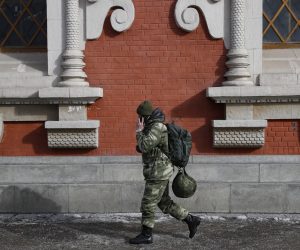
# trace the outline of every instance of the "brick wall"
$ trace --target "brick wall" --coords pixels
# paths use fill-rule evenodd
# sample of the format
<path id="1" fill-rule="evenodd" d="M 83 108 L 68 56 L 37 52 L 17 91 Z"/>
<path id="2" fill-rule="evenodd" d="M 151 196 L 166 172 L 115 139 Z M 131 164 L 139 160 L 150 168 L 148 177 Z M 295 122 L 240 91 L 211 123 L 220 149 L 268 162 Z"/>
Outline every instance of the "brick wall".
<path id="1" fill-rule="evenodd" d="M 283 154 L 300 154 L 299 131 L 299 127 L 300 125 L 299 120 L 273 120 L 268 122 L 268 127 L 266 130 L 266 144 L 264 148 L 264 153 Z"/>
<path id="2" fill-rule="evenodd" d="M 167 0 L 135 1 L 136 17 L 133 25 L 127 32 L 119 34 L 113 30 L 107 17 L 102 36 L 97 40 L 87 42 L 85 52 L 86 70 L 91 86 L 98 86 L 104 89 L 104 97 L 88 107 L 88 113 L 89 119 L 97 119 L 101 121 L 99 149 L 91 150 L 56 150 L 47 148 L 46 131 L 43 127 L 43 123 L 6 123 L 3 141 L 0 145 L 0 155 L 131 155 L 135 154 L 135 131 L 136 107 L 144 99 L 151 99 L 155 106 L 160 106 L 165 113 L 168 121 L 174 121 L 190 130 L 193 137 L 193 154 L 298 154 L 300 150 L 298 133 L 299 121 L 269 121 L 266 131 L 266 145 L 260 149 L 213 149 L 211 120 L 218 119 L 224 119 L 224 106 L 213 102 L 205 96 L 206 89 L 211 86 L 219 86 L 223 80 L 223 76 L 225 69 L 226 51 L 222 40 L 214 40 L 209 36 L 205 20 L 201 16 L 201 25 L 195 32 L 187 33 L 177 28 L 173 14 L 176 1 Z"/>
<path id="3" fill-rule="evenodd" d="M 167 116 L 168 121 L 173 120 L 191 130 L 195 141 L 200 141 L 193 149 L 194 154 L 209 150 L 212 144 L 210 123 L 211 119 L 223 119 L 223 107 L 214 103 L 204 96 L 207 87 L 220 85 L 223 79 L 224 65 L 226 59 L 223 41 L 211 39 L 208 33 L 205 20 L 201 19 L 201 25 L 196 32 L 188 33 L 180 30 L 176 25 L 173 14 L 175 5 L 175 1 L 167 1 L 155 0 L 153 1 L 141 1 L 135 2 L 136 16 L 133 26 L 127 32 L 120 34 L 115 33 L 110 26 L 109 19 L 105 22 L 104 33 L 99 40 L 88 42 L 86 46 L 86 70 L 91 86 L 101 86 L 104 90 L 104 98 L 89 108 L 89 119 L 101 119 L 100 142 L 101 146 L 100 153 L 109 155 L 128 154 L 135 154 L 135 133 L 136 107 L 144 99 L 151 99 L 155 106 L 161 107 Z"/>

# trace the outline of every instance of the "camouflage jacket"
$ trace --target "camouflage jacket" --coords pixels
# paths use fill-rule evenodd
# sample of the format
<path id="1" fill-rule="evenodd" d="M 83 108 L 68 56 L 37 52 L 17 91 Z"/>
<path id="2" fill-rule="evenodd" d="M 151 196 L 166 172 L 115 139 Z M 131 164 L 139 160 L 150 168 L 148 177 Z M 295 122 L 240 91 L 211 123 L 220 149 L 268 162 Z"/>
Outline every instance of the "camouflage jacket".
<path id="1" fill-rule="evenodd" d="M 137 132 L 136 136 L 138 149 L 142 152 L 143 166 L 143 173 L 145 180 L 168 180 L 172 176 L 173 172 L 173 167 L 169 159 L 163 152 L 168 152 L 168 138 L 167 127 L 163 123 L 164 119 L 164 115 L 161 110 L 158 108 L 153 111 L 151 115 L 145 122 L 145 127 L 143 131 Z"/>

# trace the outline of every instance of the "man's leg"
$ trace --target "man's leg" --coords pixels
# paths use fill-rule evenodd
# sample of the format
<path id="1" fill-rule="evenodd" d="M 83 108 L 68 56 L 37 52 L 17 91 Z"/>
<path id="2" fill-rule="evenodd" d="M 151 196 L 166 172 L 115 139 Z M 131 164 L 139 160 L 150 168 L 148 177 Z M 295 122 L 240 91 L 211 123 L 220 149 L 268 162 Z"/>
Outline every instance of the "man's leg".
<path id="1" fill-rule="evenodd" d="M 164 192 L 168 184 L 168 181 L 146 181 L 146 183 L 144 193 L 142 200 L 141 208 L 142 216 L 142 225 L 147 226 L 145 227 L 153 228 L 155 223 L 155 215 L 156 207 L 162 198 Z"/>
<path id="2" fill-rule="evenodd" d="M 166 181 L 146 181 L 144 193 L 141 204 L 142 220 L 142 232 L 134 238 L 129 241 L 132 244 L 147 244 L 152 243 L 152 230 L 154 226 L 155 222 L 155 213 L 157 204 L 159 203 L 162 198 L 162 196 L 168 184 L 168 183 L 167 179 Z"/>
<path id="3" fill-rule="evenodd" d="M 165 189 L 161 199 L 159 203 L 158 202 L 158 207 L 160 208 L 163 213 L 168 214 L 179 220 L 183 220 L 187 217 L 188 213 L 188 211 L 184 208 L 177 204 L 170 198 L 169 193 L 169 183 L 168 183 Z"/>
<path id="4" fill-rule="evenodd" d="M 169 185 L 167 184 L 161 200 L 158 204 L 158 207 L 161 209 L 163 213 L 168 214 L 179 220 L 186 222 L 188 226 L 190 233 L 188 237 L 193 238 L 197 231 L 197 228 L 200 224 L 200 218 L 196 216 L 191 215 L 187 210 L 174 202 L 172 200 L 169 195 Z"/>

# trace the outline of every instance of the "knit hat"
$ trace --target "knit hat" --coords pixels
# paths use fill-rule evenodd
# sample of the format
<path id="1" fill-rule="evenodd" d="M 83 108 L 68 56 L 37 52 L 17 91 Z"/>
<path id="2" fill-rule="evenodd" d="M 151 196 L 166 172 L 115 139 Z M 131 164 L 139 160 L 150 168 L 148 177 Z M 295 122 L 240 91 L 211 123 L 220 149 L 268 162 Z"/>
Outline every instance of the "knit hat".
<path id="1" fill-rule="evenodd" d="M 148 116 L 152 114 L 153 110 L 152 103 L 150 101 L 146 100 L 144 101 L 138 106 L 137 110 L 137 114 L 141 116 Z"/>

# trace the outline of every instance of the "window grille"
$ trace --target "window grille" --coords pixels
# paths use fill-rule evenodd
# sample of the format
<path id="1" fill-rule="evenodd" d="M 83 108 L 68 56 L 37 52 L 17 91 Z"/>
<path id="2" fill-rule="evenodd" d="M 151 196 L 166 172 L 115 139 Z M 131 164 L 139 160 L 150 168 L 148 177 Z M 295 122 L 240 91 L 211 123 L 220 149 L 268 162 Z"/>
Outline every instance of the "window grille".
<path id="1" fill-rule="evenodd" d="M 46 0 L 0 0 L 0 50 L 3 51 L 11 49 L 31 50 L 32 49 L 45 49 L 47 46 L 47 21 L 46 4 Z"/>
<path id="2" fill-rule="evenodd" d="M 300 0 L 263 0 L 263 40 L 265 48 L 270 48 L 295 47 L 300 47 Z"/>

